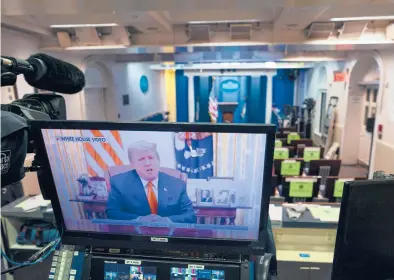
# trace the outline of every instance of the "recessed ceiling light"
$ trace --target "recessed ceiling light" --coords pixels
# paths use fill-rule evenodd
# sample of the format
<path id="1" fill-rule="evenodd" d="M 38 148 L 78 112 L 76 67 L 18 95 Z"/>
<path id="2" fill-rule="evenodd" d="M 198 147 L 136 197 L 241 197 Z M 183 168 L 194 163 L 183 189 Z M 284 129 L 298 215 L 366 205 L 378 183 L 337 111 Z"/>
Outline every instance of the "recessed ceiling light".
<path id="1" fill-rule="evenodd" d="M 260 21 L 256 19 L 252 19 L 254 20 L 230 20 L 212 21 L 189 21 L 188 24 L 218 24 L 225 23 L 223 24 L 240 23 L 255 23 Z"/>
<path id="2" fill-rule="evenodd" d="M 268 61 L 264 63 L 266 67 L 270 67 L 275 68 L 277 66 L 275 62 L 273 61 Z"/>
<path id="3" fill-rule="evenodd" d="M 51 28 L 74 28 L 91 27 L 111 27 L 118 26 L 118 24 L 114 23 L 101 23 L 97 24 L 66 24 L 50 25 Z"/>
<path id="4" fill-rule="evenodd" d="M 354 17 L 349 17 L 335 18 L 331 18 L 331 21 L 340 21 L 338 22 L 347 21 L 365 21 L 382 20 L 394 20 L 394 16 L 392 15 L 390 16 L 372 16 Z"/>
<path id="5" fill-rule="evenodd" d="M 98 46 L 78 46 L 68 47 L 64 49 L 67 50 L 91 50 L 108 49 L 122 49 L 127 47 L 124 45 L 100 45 Z"/>

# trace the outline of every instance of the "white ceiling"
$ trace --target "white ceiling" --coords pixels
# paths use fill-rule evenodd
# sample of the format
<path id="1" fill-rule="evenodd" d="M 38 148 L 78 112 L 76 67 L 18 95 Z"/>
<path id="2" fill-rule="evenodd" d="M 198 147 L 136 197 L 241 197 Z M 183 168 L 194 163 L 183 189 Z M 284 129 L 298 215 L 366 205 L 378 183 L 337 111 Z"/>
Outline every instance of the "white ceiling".
<path id="1" fill-rule="evenodd" d="M 190 42 L 186 32 L 186 24 L 191 21 L 244 21 L 255 20 L 261 22 L 262 29 L 254 32 L 251 37 L 254 43 L 302 43 L 306 39 L 303 30 L 313 22 L 328 21 L 333 17 L 374 16 L 394 15 L 394 0 L 213 0 L 82 0 L 2 0 L 2 24 L 8 27 L 13 27 L 26 30 L 33 33 L 55 37 L 54 32 L 48 27 L 53 24 L 83 24 L 116 23 L 120 26 L 132 26 L 142 33 L 133 37 L 132 45 L 183 45 Z M 229 41 L 226 36 L 213 36 L 213 42 L 223 43 Z M 43 47 L 52 46 L 54 41 L 44 37 L 43 42 Z M 379 32 L 383 32 L 383 28 L 389 23 L 387 21 L 383 26 L 379 26 Z"/>

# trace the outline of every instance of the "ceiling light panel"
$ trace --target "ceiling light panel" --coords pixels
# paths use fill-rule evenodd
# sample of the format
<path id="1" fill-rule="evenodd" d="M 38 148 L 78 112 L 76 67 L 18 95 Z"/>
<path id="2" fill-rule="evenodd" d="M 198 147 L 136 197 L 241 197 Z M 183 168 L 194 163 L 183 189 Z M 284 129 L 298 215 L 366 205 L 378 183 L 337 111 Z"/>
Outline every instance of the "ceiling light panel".
<path id="1" fill-rule="evenodd" d="M 93 27 L 114 27 L 119 25 L 115 23 L 100 23 L 98 24 L 66 24 L 50 25 L 51 28 L 76 28 Z"/>
<path id="2" fill-rule="evenodd" d="M 331 18 L 331 21 L 337 21 L 341 22 L 350 21 L 365 21 L 382 20 L 394 20 L 394 15 L 389 15 L 391 16 L 372 16 L 354 17 L 349 17 L 335 18 Z"/>

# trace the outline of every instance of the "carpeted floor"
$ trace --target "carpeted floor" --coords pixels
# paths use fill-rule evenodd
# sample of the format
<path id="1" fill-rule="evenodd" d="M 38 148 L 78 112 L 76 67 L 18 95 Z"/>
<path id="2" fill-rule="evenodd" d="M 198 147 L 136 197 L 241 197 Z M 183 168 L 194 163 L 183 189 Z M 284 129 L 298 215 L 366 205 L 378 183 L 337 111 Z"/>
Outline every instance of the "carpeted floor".
<path id="1" fill-rule="evenodd" d="M 347 165 L 342 165 L 340 170 L 339 177 L 342 178 L 364 177 L 366 177 L 368 176 L 368 168 L 363 166 L 357 165 L 351 165 L 353 166 Z"/>

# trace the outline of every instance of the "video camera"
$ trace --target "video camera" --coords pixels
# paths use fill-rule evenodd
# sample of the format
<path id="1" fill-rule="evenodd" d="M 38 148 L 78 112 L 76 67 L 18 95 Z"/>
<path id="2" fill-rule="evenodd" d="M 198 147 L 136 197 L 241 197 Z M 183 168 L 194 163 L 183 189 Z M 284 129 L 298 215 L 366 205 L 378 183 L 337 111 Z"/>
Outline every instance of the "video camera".
<path id="1" fill-rule="evenodd" d="M 37 161 L 33 161 L 33 165 L 25 169 L 24 162 L 27 153 L 35 153 L 34 142 L 28 137 L 29 125 L 29 121 L 34 120 L 66 120 L 66 105 L 64 97 L 55 93 L 73 94 L 81 91 L 85 84 L 84 74 L 79 69 L 73 65 L 44 54 L 31 55 L 27 60 L 1 56 L 1 86 L 10 86 L 15 85 L 17 79 L 17 75 L 23 74 L 29 85 L 38 89 L 51 91 L 53 93 L 25 94 L 22 99 L 16 100 L 9 104 L 2 104 L 1 109 L 2 113 L 1 118 L 1 167 L 2 187 L 6 186 L 19 181 L 24 178 L 26 171 L 39 171 L 39 165 Z"/>

